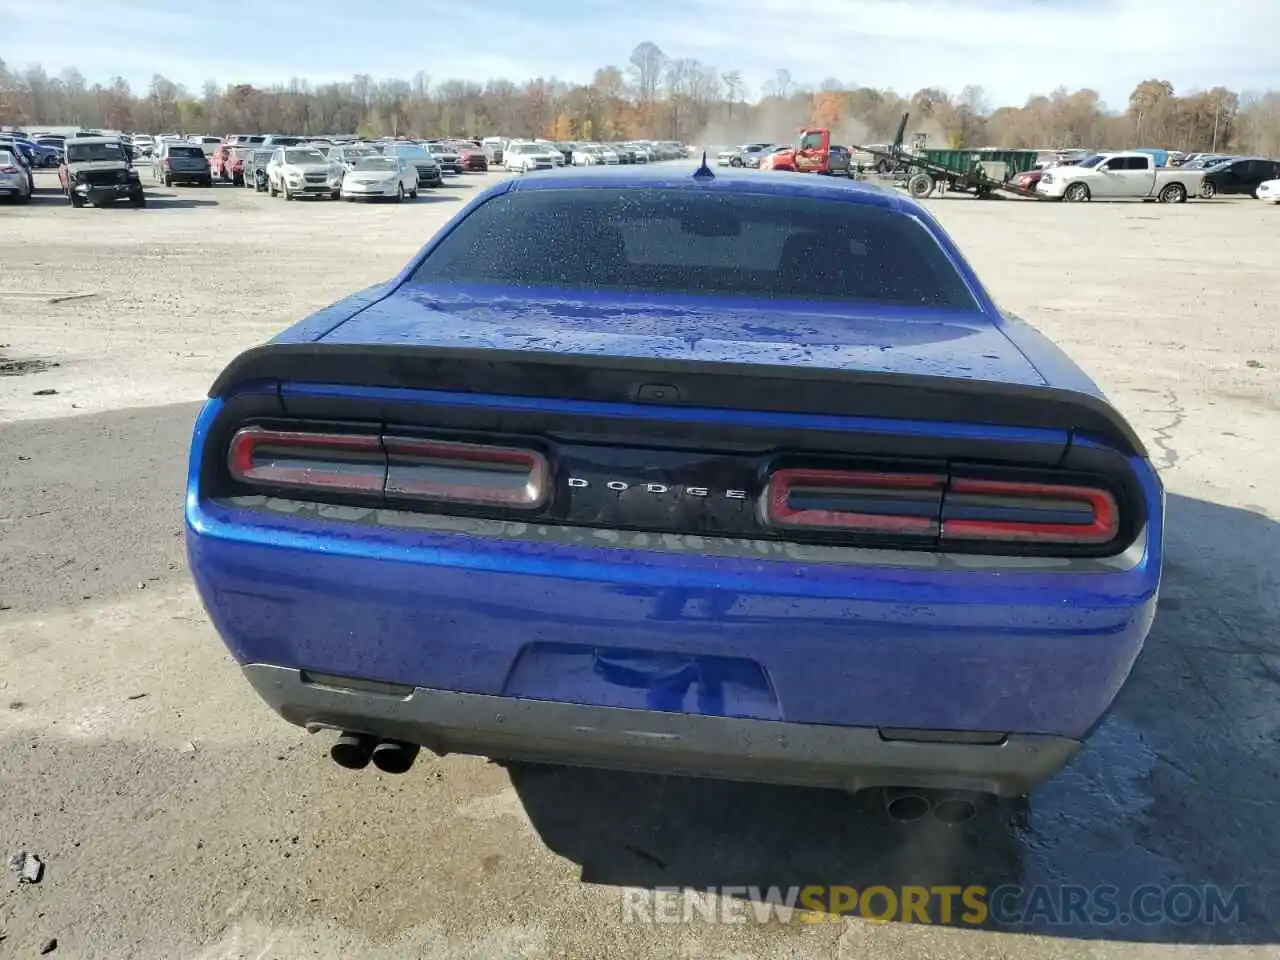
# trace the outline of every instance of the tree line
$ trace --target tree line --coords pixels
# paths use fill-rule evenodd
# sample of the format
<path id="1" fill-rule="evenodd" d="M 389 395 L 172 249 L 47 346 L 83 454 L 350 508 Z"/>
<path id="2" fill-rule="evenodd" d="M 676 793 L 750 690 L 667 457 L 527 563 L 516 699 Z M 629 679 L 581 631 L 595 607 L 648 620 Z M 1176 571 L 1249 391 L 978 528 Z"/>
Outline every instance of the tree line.
<path id="1" fill-rule="evenodd" d="M 480 82 L 452 79 L 436 81 L 423 70 L 408 80 L 357 75 L 347 82 L 312 85 L 301 79 L 273 87 L 207 82 L 198 93 L 156 74 L 145 91 L 134 91 L 123 78 L 92 84 L 74 67 L 52 77 L 39 65 L 12 70 L 0 59 L 0 125 L 24 127 L 79 125 L 91 129 L 220 135 L 233 132 L 278 132 L 302 135 L 346 134 L 430 137 L 504 135 L 568 140 L 671 139 L 708 145 L 756 141 L 789 141 L 799 126 L 830 126 L 838 142 L 868 144 L 890 140 L 904 111 L 912 113 L 908 134 L 924 132 L 931 146 L 975 147 L 1090 148 L 1136 146 L 1280 156 L 1280 91 L 1240 93 L 1222 87 L 1179 94 L 1168 81 L 1153 79 L 1137 84 L 1125 105 L 1111 110 L 1094 90 L 1059 90 L 1030 97 L 1024 105 L 991 108 L 981 86 L 970 85 L 955 93 L 928 87 L 909 95 L 827 79 L 815 88 L 797 85 L 783 68 L 757 92 L 748 89 L 739 70 L 724 71 L 689 58 L 671 57 L 650 41 L 635 46 L 625 66 L 602 66 L 587 85 L 542 77 L 519 83 L 504 78 Z"/>

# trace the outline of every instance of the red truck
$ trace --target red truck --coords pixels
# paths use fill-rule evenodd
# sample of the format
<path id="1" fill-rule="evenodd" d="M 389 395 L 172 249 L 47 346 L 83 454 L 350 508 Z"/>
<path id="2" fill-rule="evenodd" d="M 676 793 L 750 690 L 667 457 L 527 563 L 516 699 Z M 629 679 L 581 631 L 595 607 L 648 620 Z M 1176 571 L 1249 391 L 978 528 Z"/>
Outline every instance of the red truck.
<path id="1" fill-rule="evenodd" d="M 847 175 L 849 171 L 849 151 L 832 146 L 829 128 L 805 128 L 800 130 L 791 146 L 773 153 L 761 159 L 760 168 L 764 170 Z"/>

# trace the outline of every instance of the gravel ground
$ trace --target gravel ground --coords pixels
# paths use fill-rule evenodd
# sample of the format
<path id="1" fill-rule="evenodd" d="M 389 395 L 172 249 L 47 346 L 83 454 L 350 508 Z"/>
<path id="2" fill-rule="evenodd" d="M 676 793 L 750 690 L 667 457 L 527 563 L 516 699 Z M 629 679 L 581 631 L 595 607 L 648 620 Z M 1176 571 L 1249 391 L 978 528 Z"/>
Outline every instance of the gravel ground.
<path id="1" fill-rule="evenodd" d="M 898 828 L 839 794 L 570 771 L 508 770 L 475 758 L 423 759 L 403 778 L 344 772 L 324 759 L 325 744 L 273 717 L 242 681 L 204 617 L 186 576 L 181 535 L 181 497 L 189 426 L 206 386 L 231 356 L 319 306 L 390 275 L 488 178 L 470 175 L 403 207 L 277 201 L 230 187 L 153 190 L 147 210 L 72 210 L 60 204 L 43 174 L 44 196 L 30 207 L 0 207 L 0 856 L 28 850 L 46 861 L 39 885 L 0 875 L 0 957 L 36 956 L 56 938 L 53 957 L 224 958 L 580 957 L 935 958 L 1277 957 L 1280 941 L 1279 733 L 1279 492 L 1276 209 L 1253 201 L 1066 206 L 947 197 L 929 202 L 1006 307 L 1032 320 L 1092 372 L 1152 446 L 1169 490 L 1169 566 L 1158 623 L 1114 714 L 1071 768 L 1037 793 L 1025 818 L 952 829 Z M 1247 885 L 1247 910 L 1238 923 L 1103 927 L 1034 923 L 1017 932 L 892 923 L 624 923 L 623 890 L 659 886 L 946 883 Z"/>

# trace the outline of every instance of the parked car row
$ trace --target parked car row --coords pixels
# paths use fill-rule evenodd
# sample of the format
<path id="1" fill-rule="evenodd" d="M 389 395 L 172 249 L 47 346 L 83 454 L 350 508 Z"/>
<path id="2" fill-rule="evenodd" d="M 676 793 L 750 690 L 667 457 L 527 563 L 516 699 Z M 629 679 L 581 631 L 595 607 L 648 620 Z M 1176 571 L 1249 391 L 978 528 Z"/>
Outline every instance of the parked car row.
<path id="1" fill-rule="evenodd" d="M 486 172 L 493 166 L 521 173 L 572 165 L 634 164 L 686 155 L 684 146 L 675 143 L 642 141 L 624 143 L 562 142 L 500 138 L 431 140 L 400 138 L 364 139 L 353 137 L 304 138 L 299 136 L 235 134 L 220 138 L 207 136 L 98 134 L 60 139 L 59 181 L 63 193 L 72 206 L 126 200 L 139 207 L 147 202 L 139 176 L 144 160 L 152 182 L 166 187 L 192 185 L 208 188 L 221 181 L 289 200 L 307 196 L 351 200 L 416 198 L 422 189 L 443 186 L 445 175 L 457 176 L 470 172 Z M 27 200 L 34 193 L 33 152 L 0 141 L 0 196 Z"/>
<path id="2" fill-rule="evenodd" d="M 1131 199 L 1156 198 L 1172 199 L 1196 197 L 1210 199 L 1220 196 L 1250 196 L 1267 199 L 1262 185 L 1280 178 L 1280 162 L 1259 157 L 1214 157 L 1206 166 L 1199 158 L 1176 164 L 1161 165 L 1151 151 L 1116 151 L 1047 162 L 1037 169 L 1017 174 L 1011 182 L 1020 189 L 1051 198 L 1078 201 L 1094 198 Z"/>

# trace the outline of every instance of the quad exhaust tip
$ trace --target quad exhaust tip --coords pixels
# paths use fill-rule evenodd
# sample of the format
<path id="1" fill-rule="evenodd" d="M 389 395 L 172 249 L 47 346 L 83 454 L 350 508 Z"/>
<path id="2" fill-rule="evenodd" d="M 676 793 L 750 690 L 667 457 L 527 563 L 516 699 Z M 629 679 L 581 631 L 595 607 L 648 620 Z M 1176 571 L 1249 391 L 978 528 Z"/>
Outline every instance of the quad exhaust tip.
<path id="1" fill-rule="evenodd" d="M 890 819 L 899 823 L 912 823 L 930 819 L 948 825 L 959 825 L 972 820 L 978 813 L 980 806 L 980 797 L 958 792 L 934 792 L 911 788 L 899 789 L 885 789 L 884 794 L 884 809 Z"/>
<path id="2" fill-rule="evenodd" d="M 343 731 L 330 748 L 331 758 L 341 767 L 351 770 L 363 770 L 372 762 L 375 768 L 382 772 L 390 774 L 404 774 L 412 767 L 421 749 L 418 745 L 396 740 L 383 740 L 363 733 Z"/>

